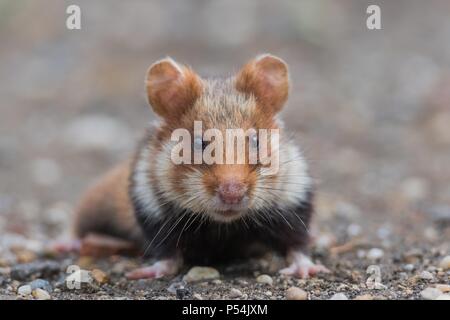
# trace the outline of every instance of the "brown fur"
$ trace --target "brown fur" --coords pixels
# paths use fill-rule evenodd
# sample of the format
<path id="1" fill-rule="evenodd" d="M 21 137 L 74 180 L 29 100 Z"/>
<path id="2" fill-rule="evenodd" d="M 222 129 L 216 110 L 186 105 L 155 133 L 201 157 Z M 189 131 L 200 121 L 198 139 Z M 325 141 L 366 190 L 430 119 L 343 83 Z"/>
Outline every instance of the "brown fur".
<path id="1" fill-rule="evenodd" d="M 137 224 L 132 205 L 129 197 L 128 190 L 130 171 L 130 161 L 126 161 L 113 168 L 97 181 L 89 188 L 80 202 L 75 214 L 74 231 L 76 236 L 82 238 L 91 233 L 102 233 L 116 236 L 137 242 L 140 242 L 142 237 L 141 231 Z"/>
<path id="2" fill-rule="evenodd" d="M 236 76 L 223 79 L 202 79 L 192 70 L 169 59 L 162 60 L 152 65 L 147 74 L 147 91 L 149 101 L 153 109 L 162 119 L 153 131 L 149 131 L 137 151 L 135 161 L 127 161 L 109 172 L 87 192 L 77 211 L 75 226 L 77 236 L 82 237 L 91 232 L 103 233 L 143 243 L 143 228 L 149 241 L 159 230 L 163 230 L 162 223 L 181 210 L 205 213 L 215 210 L 211 206 L 206 210 L 203 204 L 216 193 L 218 185 L 223 181 L 231 178 L 246 185 L 250 197 L 254 197 L 259 204 L 257 208 L 265 214 L 271 209 L 282 210 L 282 205 L 287 204 L 287 220 L 293 208 L 305 214 L 304 221 L 308 222 L 311 207 L 310 202 L 309 181 L 304 182 L 306 186 L 291 190 L 301 182 L 288 180 L 303 178 L 303 161 L 292 146 L 284 151 L 285 171 L 280 187 L 276 183 L 279 178 L 275 176 L 261 177 L 253 164 L 235 165 L 201 165 L 195 168 L 191 165 L 175 165 L 170 162 L 170 151 L 166 150 L 173 129 L 184 128 L 193 132 L 194 121 L 203 121 L 203 130 L 214 128 L 221 130 L 223 135 L 228 128 L 253 129 L 276 129 L 279 122 L 275 118 L 276 113 L 281 110 L 288 96 L 289 84 L 287 66 L 281 59 L 267 55 L 251 60 Z M 280 232 L 287 235 L 286 241 L 303 242 L 304 233 L 292 235 L 287 230 Z M 220 225 L 216 224 L 211 230 L 205 230 L 205 239 L 198 243 L 203 245 Z M 276 231 L 285 229 L 284 220 L 276 221 L 281 225 Z M 202 199 L 191 191 L 200 191 Z M 137 169 L 142 162 L 146 165 L 144 169 Z M 265 230 L 259 230 L 256 234 L 265 235 Z M 297 223 L 300 230 L 305 226 Z M 300 169 L 292 171 L 293 166 Z M 153 201 L 145 202 L 151 197 Z M 162 251 L 161 255 L 170 253 Z"/>
<path id="3" fill-rule="evenodd" d="M 177 120 L 184 112 L 187 108 L 191 107 L 201 94 L 201 82 L 198 76 L 188 67 L 175 65 L 175 63 L 169 59 L 165 59 L 152 65 L 148 70 L 146 83 L 149 101 L 156 113 L 169 121 Z"/>
<path id="4" fill-rule="evenodd" d="M 249 94 L 254 94 L 262 109 L 272 115 L 280 111 L 288 97 L 289 85 L 288 70 L 286 65 L 281 59 L 268 55 L 263 55 L 251 61 L 241 70 L 236 79 L 236 88 L 240 91 Z"/>

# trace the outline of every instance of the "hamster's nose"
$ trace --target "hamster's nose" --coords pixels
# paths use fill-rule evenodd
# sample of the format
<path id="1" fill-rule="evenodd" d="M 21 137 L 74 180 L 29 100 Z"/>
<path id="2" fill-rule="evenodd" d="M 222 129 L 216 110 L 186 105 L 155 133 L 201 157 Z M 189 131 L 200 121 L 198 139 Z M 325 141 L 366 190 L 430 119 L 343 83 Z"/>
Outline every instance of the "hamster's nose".
<path id="1" fill-rule="evenodd" d="M 244 197 L 247 190 L 246 186 L 243 183 L 233 180 L 229 181 L 223 182 L 219 185 L 218 191 L 218 195 L 222 202 L 226 204 L 237 204 L 241 202 Z"/>

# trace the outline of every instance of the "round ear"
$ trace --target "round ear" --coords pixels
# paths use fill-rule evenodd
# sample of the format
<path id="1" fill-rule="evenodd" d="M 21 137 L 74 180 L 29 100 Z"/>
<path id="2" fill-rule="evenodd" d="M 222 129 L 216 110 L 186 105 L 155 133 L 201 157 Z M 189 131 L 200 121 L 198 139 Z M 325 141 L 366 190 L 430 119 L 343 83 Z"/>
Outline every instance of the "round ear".
<path id="1" fill-rule="evenodd" d="M 146 87 L 149 102 L 155 112 L 164 118 L 177 118 L 195 103 L 201 93 L 201 80 L 194 71 L 184 66 L 180 65 L 170 58 L 166 58 L 156 62 L 148 68 L 146 79 Z"/>
<path id="2" fill-rule="evenodd" d="M 274 114 L 280 111 L 288 98 L 289 86 L 289 77 L 287 64 L 281 59 L 275 56 L 269 54 L 265 54 L 257 57 L 245 65 L 240 71 L 237 76 L 235 85 L 237 90 L 245 93 L 254 95 L 260 107 L 266 111 Z"/>

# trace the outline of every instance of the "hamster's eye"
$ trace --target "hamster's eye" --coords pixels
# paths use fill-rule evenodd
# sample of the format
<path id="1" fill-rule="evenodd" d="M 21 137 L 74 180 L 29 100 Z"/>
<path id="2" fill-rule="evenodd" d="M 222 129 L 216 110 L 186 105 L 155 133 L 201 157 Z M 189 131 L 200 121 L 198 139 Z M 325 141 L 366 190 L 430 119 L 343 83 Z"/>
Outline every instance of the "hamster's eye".
<path id="1" fill-rule="evenodd" d="M 208 143 L 209 142 L 205 141 L 200 137 L 196 137 L 194 140 L 194 146 L 195 150 L 204 150 L 206 147 Z"/>
<path id="2" fill-rule="evenodd" d="M 250 146 L 254 149 L 258 150 L 259 146 L 259 140 L 257 135 L 255 134 L 250 137 Z"/>

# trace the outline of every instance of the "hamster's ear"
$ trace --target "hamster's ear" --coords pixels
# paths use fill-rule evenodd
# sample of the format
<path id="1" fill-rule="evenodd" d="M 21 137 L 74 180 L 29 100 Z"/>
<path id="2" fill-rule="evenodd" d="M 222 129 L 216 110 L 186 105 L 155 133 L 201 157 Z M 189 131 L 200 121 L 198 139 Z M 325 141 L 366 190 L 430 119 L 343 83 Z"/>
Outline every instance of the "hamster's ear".
<path id="1" fill-rule="evenodd" d="M 189 108 L 191 108 L 201 93 L 201 80 L 196 73 L 187 67 L 180 65 L 170 58 L 166 58 L 156 62 L 148 68 L 146 79 L 146 87 L 149 102 L 155 112 L 162 117 L 167 119 L 172 118 L 177 118 Z"/>
<path id="2" fill-rule="evenodd" d="M 259 105 L 266 111 L 274 114 L 280 111 L 288 98 L 289 84 L 289 77 L 287 64 L 281 59 L 275 56 L 269 54 L 265 54 L 257 57 L 248 63 L 241 69 L 236 78 L 236 90 L 246 93 L 254 95 Z"/>

